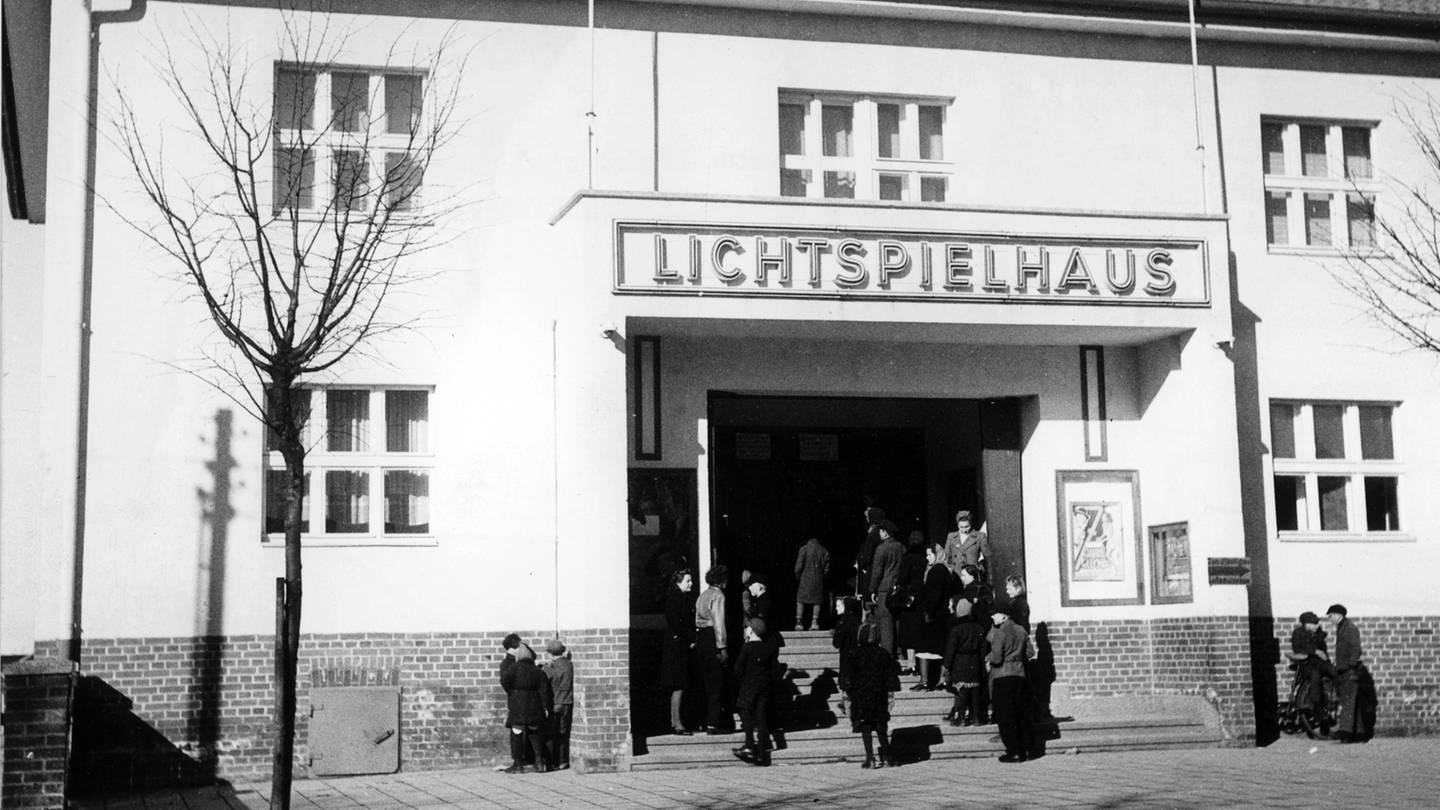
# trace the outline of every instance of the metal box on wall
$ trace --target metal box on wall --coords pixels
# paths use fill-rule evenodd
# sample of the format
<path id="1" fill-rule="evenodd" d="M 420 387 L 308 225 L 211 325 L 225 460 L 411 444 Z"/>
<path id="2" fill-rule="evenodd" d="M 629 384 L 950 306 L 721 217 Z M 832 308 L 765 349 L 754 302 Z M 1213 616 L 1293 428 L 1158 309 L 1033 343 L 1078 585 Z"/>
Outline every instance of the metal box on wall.
<path id="1" fill-rule="evenodd" d="M 344 687 L 320 687 L 311 689 L 311 718 L 309 732 L 311 772 L 316 775 L 345 775 L 394 773 L 399 770 L 400 732 L 400 686 L 348 686 Z"/>

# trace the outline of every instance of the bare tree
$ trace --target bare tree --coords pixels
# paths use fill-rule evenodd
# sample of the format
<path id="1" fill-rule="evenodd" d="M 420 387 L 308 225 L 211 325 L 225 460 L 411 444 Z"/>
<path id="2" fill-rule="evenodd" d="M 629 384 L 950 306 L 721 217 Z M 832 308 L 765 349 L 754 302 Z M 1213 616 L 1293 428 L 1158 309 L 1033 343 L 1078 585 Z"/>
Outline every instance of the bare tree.
<path id="1" fill-rule="evenodd" d="M 139 90 L 114 77 L 118 107 L 114 138 L 148 202 L 141 217 L 112 204 L 110 209 L 170 257 L 186 289 L 202 302 L 225 349 L 206 353 L 198 372 L 261 422 L 284 460 L 285 578 L 277 596 L 276 681 L 271 808 L 289 808 L 294 750 L 297 673 L 302 601 L 301 509 L 305 486 L 306 434 L 310 398 L 302 383 L 335 367 L 386 333 L 415 326 L 414 316 L 394 317 L 392 299 L 400 286 L 425 277 L 412 258 L 444 239 L 436 221 L 456 212 L 458 204 L 438 199 L 421 201 L 423 180 L 433 158 L 455 135 L 452 122 L 461 63 L 448 61 L 449 32 L 401 65 L 393 44 L 383 70 L 338 68 L 354 34 L 325 13 L 280 9 L 279 61 L 257 60 L 227 31 L 215 35 L 190 18 L 184 53 L 199 54 L 198 61 L 181 57 L 168 39 L 161 38 L 151 64 L 180 111 L 184 143 L 167 143 L 158 124 L 138 112 Z M 317 105 L 317 85 L 329 87 Z M 195 162 L 203 161 L 208 171 L 193 172 Z"/>
<path id="2" fill-rule="evenodd" d="M 1351 195 L 1373 226 L 1374 246 L 1348 252 L 1344 263 L 1331 272 L 1340 285 L 1357 297 L 1372 318 L 1413 348 L 1440 354 L 1440 103 L 1431 95 L 1396 100 L 1397 116 L 1417 148 L 1425 168 L 1415 176 L 1389 179 L 1394 199 L 1378 205 L 1372 196 Z"/>

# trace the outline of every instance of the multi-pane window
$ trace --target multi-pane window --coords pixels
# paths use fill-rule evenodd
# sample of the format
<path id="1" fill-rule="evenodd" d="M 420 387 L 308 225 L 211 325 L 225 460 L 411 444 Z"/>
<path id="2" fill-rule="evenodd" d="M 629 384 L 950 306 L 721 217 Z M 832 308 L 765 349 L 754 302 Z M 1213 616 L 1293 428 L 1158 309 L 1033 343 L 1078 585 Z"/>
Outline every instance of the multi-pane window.
<path id="1" fill-rule="evenodd" d="M 422 184 L 420 162 L 414 158 L 423 145 L 419 130 L 423 108 L 423 74 L 408 72 L 306 67 L 281 64 L 275 70 L 273 109 L 274 131 L 272 204 L 277 212 L 288 208 L 303 211 L 367 211 L 379 202 L 394 212 L 416 209 Z"/>
<path id="2" fill-rule="evenodd" d="M 945 99 L 828 95 L 784 91 L 780 96 L 778 117 L 779 131 L 780 192 L 782 196 L 848 199 L 852 198 L 920 202 L 946 202 L 949 196 L 953 165 L 947 161 L 946 123 L 950 102 Z"/>
<path id="3" fill-rule="evenodd" d="M 433 465 L 433 443 L 430 436 L 430 390 L 417 388 L 334 387 L 306 389 L 302 394 L 309 414 L 301 437 L 307 448 L 300 528 L 307 541 L 354 542 L 396 542 L 430 534 L 430 488 Z M 265 531 L 268 541 L 279 542 L 284 531 L 286 471 L 274 431 L 267 431 L 265 466 Z"/>
<path id="4" fill-rule="evenodd" d="M 1372 248 L 1375 244 L 1374 209 L 1379 185 L 1374 173 L 1371 157 L 1372 124 L 1264 119 L 1261 126 L 1261 150 L 1265 192 L 1265 212 L 1267 243 L 1273 247 L 1351 250 Z"/>
<path id="5" fill-rule="evenodd" d="M 1270 448 L 1273 461 L 1276 528 L 1283 535 L 1361 535 L 1401 532 L 1400 511 L 1401 467 L 1396 457 L 1393 429 L 1393 403 L 1270 401 Z"/>

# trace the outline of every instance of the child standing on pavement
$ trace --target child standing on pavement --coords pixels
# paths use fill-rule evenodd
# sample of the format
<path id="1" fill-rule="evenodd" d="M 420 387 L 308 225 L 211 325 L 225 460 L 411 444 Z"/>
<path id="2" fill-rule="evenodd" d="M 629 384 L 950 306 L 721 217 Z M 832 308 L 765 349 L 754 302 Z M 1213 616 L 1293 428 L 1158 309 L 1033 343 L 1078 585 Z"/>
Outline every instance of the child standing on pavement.
<path id="1" fill-rule="evenodd" d="M 546 651 L 551 658 L 541 667 L 550 683 L 553 705 L 548 741 L 549 767 L 555 770 L 569 769 L 569 747 L 573 718 L 573 694 L 574 672 L 572 661 L 565 645 L 558 639 L 552 639 L 546 643 Z"/>

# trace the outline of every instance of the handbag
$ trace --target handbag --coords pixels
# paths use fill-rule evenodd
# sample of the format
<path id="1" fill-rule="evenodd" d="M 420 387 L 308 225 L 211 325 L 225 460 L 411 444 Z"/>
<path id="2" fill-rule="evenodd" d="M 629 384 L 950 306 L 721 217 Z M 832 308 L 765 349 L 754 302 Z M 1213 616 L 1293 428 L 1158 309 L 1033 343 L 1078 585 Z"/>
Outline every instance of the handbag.
<path id="1" fill-rule="evenodd" d="M 892 589 L 885 599 L 885 604 L 888 609 L 892 611 L 907 610 L 914 606 L 915 597 L 908 587 L 897 583 Z"/>

